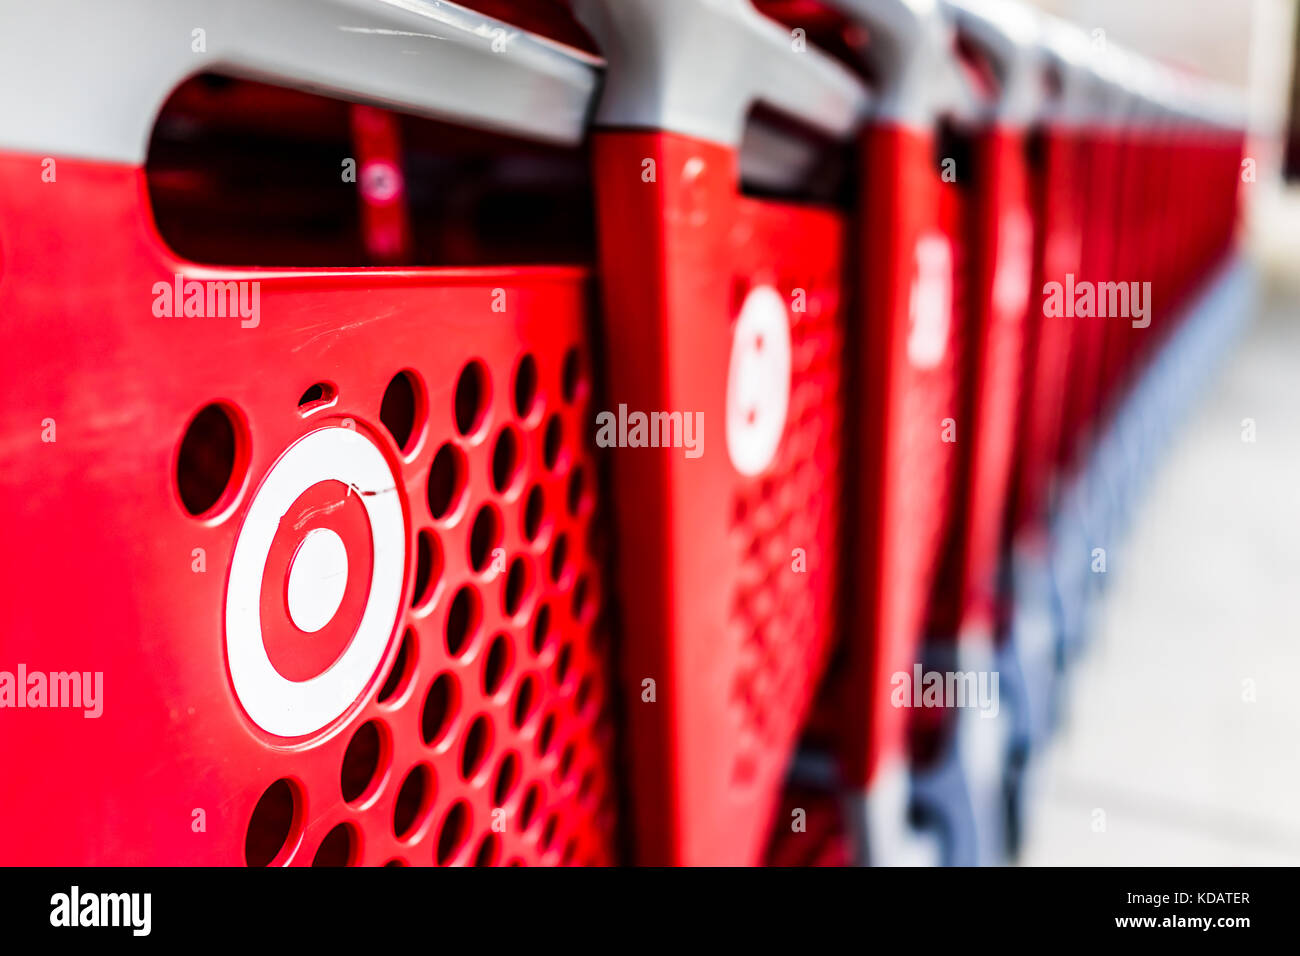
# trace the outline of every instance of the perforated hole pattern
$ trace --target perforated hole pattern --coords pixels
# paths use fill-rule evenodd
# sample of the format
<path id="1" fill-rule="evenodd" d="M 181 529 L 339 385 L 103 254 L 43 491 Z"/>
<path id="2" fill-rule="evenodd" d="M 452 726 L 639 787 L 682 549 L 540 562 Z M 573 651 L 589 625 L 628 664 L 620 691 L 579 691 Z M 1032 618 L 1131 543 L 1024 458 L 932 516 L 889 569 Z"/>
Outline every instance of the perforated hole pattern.
<path id="1" fill-rule="evenodd" d="M 776 462 L 767 474 L 739 486 L 734 498 L 732 539 L 740 565 L 731 600 L 731 626 L 739 632 L 740 656 L 731 680 L 730 699 L 740 730 L 732 770 L 732 781 L 741 787 L 757 780 L 759 763 L 783 757 L 792 741 L 786 739 L 805 714 L 826 652 L 833 601 L 835 556 L 838 548 L 842 389 L 842 336 L 836 317 L 839 304 L 835 275 L 791 278 L 780 285 L 787 302 L 794 288 L 807 289 L 806 310 L 790 312 L 792 347 L 791 393 L 784 435 Z M 795 548 L 804 551 L 802 572 L 795 569 Z"/>
<path id="2" fill-rule="evenodd" d="M 259 849 L 256 862 L 328 865 L 441 865 L 610 864 L 615 808 L 608 774 L 611 733 L 600 574 L 592 552 L 596 541 L 594 467 L 582 440 L 590 392 L 583 355 L 575 348 L 549 366 L 541 355 L 521 355 L 513 368 L 488 369 L 481 361 L 466 366 L 477 381 L 453 402 L 428 402 L 427 440 L 404 471 L 412 514 L 412 556 L 420 536 L 429 544 L 423 569 L 413 556 L 407 591 L 414 605 L 397 631 L 403 649 L 343 731 L 331 784 L 321 773 L 292 784 L 299 801 L 294 826 L 277 855 Z M 430 475 L 436 455 L 448 445 L 462 462 L 440 519 L 430 509 Z M 509 463 L 493 455 L 503 431 L 512 433 L 518 452 Z M 250 820 L 249 843 L 264 839 Z M 448 489 L 435 486 L 433 497 L 440 504 Z"/>

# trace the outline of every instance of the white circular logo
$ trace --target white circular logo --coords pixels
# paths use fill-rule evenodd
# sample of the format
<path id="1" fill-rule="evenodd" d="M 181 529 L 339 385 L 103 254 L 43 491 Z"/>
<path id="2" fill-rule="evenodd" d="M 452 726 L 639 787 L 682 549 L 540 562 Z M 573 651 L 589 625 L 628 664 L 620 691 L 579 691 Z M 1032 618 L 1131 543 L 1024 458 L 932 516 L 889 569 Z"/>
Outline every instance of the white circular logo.
<path id="1" fill-rule="evenodd" d="M 736 323 L 731 349 L 726 398 L 726 443 L 731 462 L 740 473 L 749 476 L 759 474 L 771 464 L 779 448 L 786 421 L 791 383 L 791 341 L 788 315 L 782 296 L 771 286 L 757 286 L 747 294 Z"/>
<path id="2" fill-rule="evenodd" d="M 397 481 L 381 451 L 361 431 L 333 426 L 313 431 L 294 443 L 268 472 L 250 506 L 236 541 L 226 595 L 225 631 L 227 660 L 236 695 L 254 724 L 279 737 L 298 737 L 318 731 L 345 712 L 368 685 L 381 662 L 398 615 L 404 581 L 407 535 Z M 275 620 L 276 629 L 301 634 L 305 642 L 328 625 L 343 633 L 339 654 L 320 672 L 301 680 L 288 679 L 271 661 L 262 624 L 268 607 L 287 612 L 288 621 Z M 351 527 L 369 527 L 369 540 L 356 545 L 356 531 L 349 532 L 349 543 L 332 530 L 319 527 L 300 533 L 296 523 L 284 520 L 295 502 L 325 482 L 343 488 L 341 508 L 359 509 Z M 357 623 L 334 620 L 349 584 L 357 590 Z M 268 565 L 273 543 L 287 554 L 294 543 L 286 574 L 279 582 Z M 369 581 L 349 582 L 349 569 L 370 567 Z M 349 547 L 366 551 L 349 561 Z"/>
<path id="3" fill-rule="evenodd" d="M 952 315 L 952 282 L 953 258 L 949 240 L 939 232 L 929 232 L 918 240 L 915 251 L 915 270 L 910 295 L 910 330 L 907 342 L 907 355 L 912 365 L 919 368 L 931 368 L 939 364 L 946 352 Z"/>

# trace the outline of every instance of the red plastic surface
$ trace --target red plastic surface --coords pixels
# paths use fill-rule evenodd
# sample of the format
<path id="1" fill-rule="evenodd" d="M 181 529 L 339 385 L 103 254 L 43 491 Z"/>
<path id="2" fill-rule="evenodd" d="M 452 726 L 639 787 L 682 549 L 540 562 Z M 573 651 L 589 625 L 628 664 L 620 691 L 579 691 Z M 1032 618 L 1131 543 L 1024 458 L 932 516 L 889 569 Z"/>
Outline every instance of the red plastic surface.
<path id="1" fill-rule="evenodd" d="M 938 639 L 953 639 L 966 628 L 990 630 L 995 620 L 1001 542 L 1015 448 L 1030 305 L 1042 301 L 1032 291 L 1034 230 L 1022 132 L 991 128 L 973 137 L 973 195 L 966 233 L 971 255 L 966 344 L 963 354 L 961 410 L 957 416 L 958 432 L 959 486 L 951 537 L 931 609 L 930 631 Z"/>
<path id="2" fill-rule="evenodd" d="M 588 448 L 591 368 L 585 327 L 589 274 L 582 268 L 349 270 L 214 270 L 175 260 L 156 236 L 141 169 L 58 158 L 56 183 L 42 183 L 39 155 L 0 155 L 0 311 L 5 317 L 0 372 L 8 384 L 0 451 L 6 517 L 2 670 L 103 672 L 102 717 L 85 717 L 81 709 L 6 709 L 0 744 L 0 817 L 14 822 L 0 851 L 4 864 L 244 864 L 248 857 L 280 863 L 608 863 L 614 860 L 610 730 L 596 475 Z M 328 425 L 351 427 L 375 443 L 396 479 L 406 552 L 400 604 L 380 664 L 340 718 L 306 739 L 276 738 L 252 723 L 233 689 L 222 636 L 231 548 L 267 472 L 296 442 Z M 178 448 L 196 411 L 221 402 L 236 421 L 235 477 L 216 508 L 195 518 L 183 506 L 177 484 Z M 350 639 L 326 628 L 317 647 L 288 621 L 279 578 L 289 541 L 272 545 L 261 609 L 273 658 L 296 679 L 324 667 Z M 153 286 L 184 278 L 260 281 L 260 322 L 245 329 L 238 317 L 159 317 Z M 280 537 L 319 526 L 335 529 L 359 567 L 367 567 L 366 518 L 346 489 L 322 481 L 300 499 Z M 401 371 L 412 385 L 412 433 L 386 406 L 385 391 Z M 446 483 L 430 471 L 440 450 L 456 465 Z M 457 382 L 472 362 L 478 385 L 457 397 Z M 344 596 L 340 621 L 358 612 L 354 597 Z"/>
<path id="3" fill-rule="evenodd" d="M 1240 184 L 1241 138 L 1236 134 L 1189 130 L 1155 131 L 1141 126 L 1122 129 L 1092 129 L 1083 134 L 1080 155 L 1088 170 L 1084 175 L 1082 278 L 1092 282 L 1150 282 L 1149 327 L 1134 327 L 1134 316 L 1075 318 L 1060 453 L 1064 469 L 1071 470 L 1089 451 L 1098 428 L 1112 416 L 1142 364 L 1154 355 L 1179 321 L 1183 308 L 1232 245 Z"/>
<path id="4" fill-rule="evenodd" d="M 1081 263 L 1076 280 L 1094 283 L 1114 281 L 1116 225 L 1121 211 L 1117 188 L 1121 134 L 1116 130 L 1105 128 L 1089 130 L 1081 153 L 1085 166 L 1085 193 Z M 1095 430 L 1101 383 L 1107 318 L 1075 316 L 1071 321 L 1076 325 L 1071 360 L 1061 455 L 1068 469 L 1074 469 L 1085 456 Z"/>
<path id="5" fill-rule="evenodd" d="M 397 264 L 409 261 L 411 250 L 411 235 L 406 203 L 406 186 L 401 153 L 400 122 L 390 111 L 364 106 L 352 106 L 350 115 L 353 139 L 356 149 L 358 193 L 361 205 L 361 226 L 366 249 L 373 264 Z"/>
<path id="6" fill-rule="evenodd" d="M 895 671 L 911 669 L 921 637 L 943 538 L 951 515 L 957 470 L 956 443 L 945 441 L 945 419 L 957 417 L 965 309 L 965 201 L 956 184 L 941 181 L 931 136 L 904 128 L 881 126 L 865 131 L 862 142 L 863 211 L 860 221 L 860 330 L 855 361 L 857 454 L 853 481 L 854 503 L 850 604 L 844 665 L 835 689 L 844 774 L 849 785 L 860 788 L 869 784 L 883 765 L 905 759 L 907 712 L 890 705 L 890 680 Z M 918 283 L 917 244 L 938 236 L 951 248 L 951 319 L 941 357 L 918 365 L 908 354 L 917 330 L 912 318 Z"/>
<path id="7" fill-rule="evenodd" d="M 1080 206 L 1082 199 L 1077 136 L 1070 130 L 1049 129 L 1042 132 L 1040 158 L 1031 171 L 1030 188 L 1036 213 L 1035 266 L 1027 324 L 1026 364 L 1023 372 L 1024 392 L 1018 429 L 1019 449 L 1016 466 L 1014 523 L 1016 530 L 1042 528 L 1050 501 L 1052 479 L 1063 420 L 1071 352 L 1076 326 L 1073 320 L 1063 316 L 1045 317 L 1043 288 L 1055 281 L 1064 289 L 1068 276 L 1079 274 L 1081 245 Z"/>
<path id="8" fill-rule="evenodd" d="M 607 408 L 703 415 L 702 455 L 688 459 L 683 448 L 618 448 L 611 452 L 618 534 L 619 600 L 632 807 L 638 859 L 645 863 L 744 864 L 759 862 L 791 750 L 823 666 L 831 636 L 840 524 L 841 288 L 844 224 L 830 211 L 740 196 L 737 157 L 731 150 L 672 134 L 614 131 L 596 134 L 594 145 L 605 321 Z M 761 474 L 742 476 L 730 460 L 725 435 L 728 370 L 736 317 L 748 294 L 762 285 L 776 290 L 787 305 L 792 350 L 788 415 L 774 460 Z"/>
<path id="9" fill-rule="evenodd" d="M 853 864 L 853 854 L 838 795 L 806 786 L 791 786 L 782 794 L 773 825 L 773 834 L 764 865 L 786 867 L 810 867 L 848 866 Z"/>

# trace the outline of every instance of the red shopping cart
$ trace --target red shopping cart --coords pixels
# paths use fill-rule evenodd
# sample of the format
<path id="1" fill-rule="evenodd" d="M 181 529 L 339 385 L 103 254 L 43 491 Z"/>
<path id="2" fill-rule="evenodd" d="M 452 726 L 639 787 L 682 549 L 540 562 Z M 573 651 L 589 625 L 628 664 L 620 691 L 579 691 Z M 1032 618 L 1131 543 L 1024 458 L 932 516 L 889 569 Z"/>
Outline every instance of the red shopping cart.
<path id="1" fill-rule="evenodd" d="M 957 420 L 964 431 L 955 444 L 958 471 L 953 516 L 927 618 L 927 643 L 921 658 L 928 672 L 971 674 L 986 684 L 983 704 L 974 699 L 911 712 L 915 801 L 942 831 L 944 860 L 961 864 L 1000 861 L 1005 855 L 1005 785 L 1013 717 L 1021 704 L 1009 671 L 1019 671 L 1015 648 L 1003 642 L 1003 533 L 1011 480 L 1031 305 L 1041 301 L 1033 282 L 1034 233 L 1027 156 L 1030 129 L 1037 116 L 1043 84 L 1034 42 L 1036 23 L 1022 8 L 972 1 L 945 5 L 956 29 L 958 54 L 981 107 L 972 133 L 967 186 L 971 198 L 966 237 L 971 253 L 966 332 Z M 992 696 L 992 674 L 1007 675 L 996 701 Z"/>
<path id="2" fill-rule="evenodd" d="M 1053 591 L 1050 558 L 1052 516 L 1060 502 L 1057 457 L 1067 398 L 1066 385 L 1078 326 L 1063 308 L 1066 289 L 1072 289 L 1080 270 L 1083 187 L 1079 157 L 1085 138 L 1087 76 L 1082 53 L 1088 41 L 1078 29 L 1043 16 L 1039 22 L 1038 64 L 1043 82 L 1042 112 L 1028 139 L 1028 179 L 1035 224 L 1035 243 L 1031 306 L 1027 313 L 1025 357 L 1006 539 L 1006 603 L 999 609 L 998 638 L 1001 651 L 1001 686 L 1012 705 L 1012 730 L 1008 741 L 1006 845 L 1012 856 L 1018 853 L 1027 803 L 1036 783 L 1036 759 L 1057 725 L 1061 694 L 1061 626 Z"/>
<path id="3" fill-rule="evenodd" d="M 954 492 L 957 463 L 951 440 L 958 406 L 968 264 L 965 226 L 967 196 L 953 165 L 963 161 L 966 141 L 956 124 L 964 109 L 963 86 L 951 68 L 949 29 L 935 11 L 892 0 L 847 0 L 830 4 L 843 20 L 831 25 L 798 10 L 785 11 L 787 25 L 817 27 L 820 39 L 850 61 L 871 84 L 876 103 L 858 139 L 857 296 L 849 362 L 852 370 L 853 453 L 847 475 L 849 494 L 846 640 L 834 667 L 810 744 L 837 754 L 834 782 L 840 789 L 855 859 L 888 862 L 930 852 L 914 843 L 909 822 L 907 712 L 891 705 L 892 677 L 914 663 Z"/>
<path id="4" fill-rule="evenodd" d="M 1090 117 L 1081 155 L 1086 185 L 1083 209 L 1083 242 L 1078 283 L 1087 283 L 1093 291 L 1101 283 L 1115 282 L 1117 224 L 1121 200 L 1118 190 L 1121 151 L 1126 129 L 1126 94 L 1113 70 L 1094 70 L 1091 74 Z M 1093 441 L 1099 403 L 1107 319 L 1096 315 L 1095 299 L 1089 315 L 1075 314 L 1071 320 L 1075 323 L 1074 356 L 1070 371 L 1062 452 L 1064 467 L 1072 471 L 1085 459 Z"/>
<path id="5" fill-rule="evenodd" d="M 589 441 L 592 363 L 587 330 L 588 265 L 350 268 L 203 265 L 178 255 L 159 232 L 157 210 L 216 181 L 204 170 L 169 166 L 152 182 L 143 161 L 165 100 L 191 73 L 218 69 L 229 77 L 197 98 L 281 102 L 248 79 L 338 94 L 439 119 L 447 130 L 486 129 L 526 142 L 578 143 L 597 75 L 589 60 L 451 4 L 417 10 L 375 4 L 231 1 L 222 5 L 60 1 L 21 9 L 0 54 L 0 246 L 3 250 L 4 377 L 10 382 L 1 449 L 8 510 L 2 665 L 17 672 L 23 703 L 7 713 L 0 760 L 19 769 L 0 791 L 0 815 L 17 821 L 0 854 L 8 864 L 382 864 L 608 863 L 616 859 L 601 567 L 595 555 L 602 517 Z M 347 173 L 347 139 L 296 168 L 298 178 Z M 287 129 L 349 109 L 339 104 L 276 114 Z M 403 50 L 437 34 L 438 57 L 401 56 Z M 348 243 L 323 251 L 300 244 L 290 256 L 347 256 Z M 226 110 L 218 133 L 233 119 L 268 127 L 268 117 Z M 268 250 L 267 230 L 245 228 L 250 248 Z M 267 216 L 303 209 L 287 198 Z M 230 225 L 211 209 L 213 233 Z M 202 132 L 189 116 L 182 139 Z M 123 57 L 147 42 L 149 57 Z"/>
<path id="6" fill-rule="evenodd" d="M 960 418 L 970 433 L 958 441 L 960 491 L 951 544 L 930 617 L 931 633 L 953 637 L 964 631 L 990 633 L 996 620 L 1002 527 L 1009 490 L 1031 310 L 1041 305 L 1041 294 L 1032 288 L 1035 232 L 1027 160 L 1030 127 L 1037 114 L 1041 84 L 1029 24 L 1012 21 L 1021 30 L 1013 33 L 1007 22 L 989 18 L 978 5 L 955 6 L 960 40 L 969 45 L 974 66 L 987 77 L 985 116 L 973 137 L 970 169 L 972 200 L 967 237 L 972 252 L 968 328 Z"/>
<path id="7" fill-rule="evenodd" d="M 1112 420 L 1131 383 L 1132 360 L 1147 340 L 1157 336 L 1160 322 L 1155 310 L 1155 256 L 1157 224 L 1151 214 L 1158 189 L 1150 182 L 1159 169 L 1154 158 L 1159 135 L 1159 111 L 1150 96 L 1152 74 L 1136 56 L 1113 49 L 1109 56 L 1121 65 L 1123 125 L 1119 145 L 1114 190 L 1118 198 L 1118 220 L 1125 225 L 1114 237 L 1114 261 L 1112 273 L 1098 284 L 1097 307 L 1107 313 L 1101 319 L 1101 379 L 1095 416 L 1102 423 Z"/>
<path id="8" fill-rule="evenodd" d="M 1080 271 L 1083 172 L 1080 156 L 1084 148 L 1086 105 L 1083 65 L 1062 32 L 1075 33 L 1062 24 L 1045 25 L 1044 63 L 1047 87 L 1043 119 L 1030 140 L 1030 189 L 1035 210 L 1035 258 L 1033 290 L 1059 288 L 1062 298 Z M 1017 456 L 1011 522 L 1014 538 L 1042 536 L 1052 497 L 1052 485 L 1067 396 L 1066 388 L 1077 324 L 1062 314 L 1045 315 L 1046 300 L 1039 298 L 1029 310 Z"/>
<path id="9" fill-rule="evenodd" d="M 865 94 L 851 74 L 813 50 L 797 51 L 789 33 L 745 3 L 707 4 L 645 0 L 582 0 L 573 5 L 609 60 L 594 139 L 603 289 L 607 417 L 618 528 L 619 602 L 630 762 L 630 791 L 639 861 L 652 863 L 743 864 L 759 861 L 791 753 L 831 643 L 839 547 L 841 454 L 844 217 L 829 206 L 765 198 L 789 190 L 821 152 L 783 126 L 796 116 L 810 137 L 832 142 L 855 127 Z"/>

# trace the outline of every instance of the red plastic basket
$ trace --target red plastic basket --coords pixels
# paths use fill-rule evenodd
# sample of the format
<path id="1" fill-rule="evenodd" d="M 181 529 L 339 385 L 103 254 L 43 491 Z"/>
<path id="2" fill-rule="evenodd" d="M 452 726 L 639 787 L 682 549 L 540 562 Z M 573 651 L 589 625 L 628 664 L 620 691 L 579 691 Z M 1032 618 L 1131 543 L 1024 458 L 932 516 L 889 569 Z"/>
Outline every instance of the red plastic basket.
<path id="1" fill-rule="evenodd" d="M 933 138 L 922 130 L 879 124 L 864 135 L 863 150 L 864 216 L 862 220 L 863 332 L 857 360 L 862 389 L 859 435 L 857 536 L 851 632 L 844 696 L 845 776 L 850 785 L 870 787 L 881 772 L 894 772 L 906 761 L 907 713 L 890 704 L 890 680 L 895 672 L 910 670 L 921 640 L 957 489 L 958 461 L 951 436 L 958 416 L 966 319 L 968 250 L 964 239 L 966 202 L 959 185 L 941 181 Z"/>
<path id="2" fill-rule="evenodd" d="M 846 826 L 857 862 L 889 860 L 910 828 L 907 815 L 908 713 L 890 704 L 892 675 L 915 662 L 956 490 L 957 460 L 952 439 L 958 413 L 968 296 L 967 196 L 962 186 L 947 175 L 939 119 L 958 104 L 947 68 L 903 70 L 903 62 L 873 62 L 888 50 L 908 50 L 918 63 L 940 64 L 945 36 L 937 19 L 917 16 L 902 4 L 836 4 L 868 38 L 865 53 L 877 100 L 858 141 L 859 208 L 855 219 L 857 296 L 852 355 L 853 458 L 849 470 L 850 493 L 845 642 L 828 685 L 812 743 L 835 752 Z"/>
<path id="3" fill-rule="evenodd" d="M 1116 187 L 1124 131 L 1116 117 L 1112 115 L 1101 122 L 1091 124 L 1081 151 L 1086 187 L 1083 221 L 1083 242 L 1078 280 L 1096 284 L 1116 281 L 1116 225 L 1120 211 Z M 1067 397 L 1063 454 L 1067 469 L 1074 469 L 1085 459 L 1094 437 L 1101 394 L 1107 324 L 1114 321 L 1106 318 L 1077 316 L 1071 320 L 1076 326 Z"/>
<path id="4" fill-rule="evenodd" d="M 961 406 L 957 418 L 968 431 L 958 442 L 960 495 L 957 500 L 951 540 L 930 613 L 930 630 L 935 636 L 953 638 L 966 629 L 992 634 L 999 612 L 998 572 L 1020 405 L 1030 303 L 1041 301 L 1032 289 L 1034 228 L 1025 162 L 1024 129 L 995 126 L 973 137 L 974 183 L 968 242 L 972 250 L 971 291 Z"/>
<path id="5" fill-rule="evenodd" d="M 860 92 L 850 75 L 813 53 L 793 54 L 786 33 L 746 6 L 619 1 L 576 5 L 610 62 L 595 145 L 605 329 L 608 410 L 698 416 L 705 430 L 700 448 L 617 448 L 611 455 L 618 529 L 619 601 L 632 802 L 639 860 L 650 863 L 745 864 L 759 862 L 789 758 L 823 666 L 833 633 L 840 516 L 843 217 L 831 210 L 742 195 L 739 142 L 745 113 L 754 102 L 811 104 L 813 121 L 832 131 L 853 121 Z M 642 102 L 643 89 L 668 89 L 661 102 Z M 705 103 L 694 103 L 696 83 L 710 91 Z M 673 85 L 690 75 L 692 89 Z"/>
<path id="6" fill-rule="evenodd" d="M 1043 532 L 1048 510 L 1067 395 L 1066 388 L 1076 325 L 1070 318 L 1045 316 L 1040 299 L 1029 311 L 1027 358 L 1024 370 L 1024 390 L 1019 429 L 1019 452 L 1016 469 L 1013 524 L 1016 531 Z M 1082 146 L 1078 128 L 1052 123 L 1039 133 L 1039 156 L 1031 171 L 1030 188 L 1036 213 L 1034 290 L 1041 290 L 1056 282 L 1064 290 L 1071 275 L 1078 275 L 1081 238 L 1079 218 L 1081 197 L 1078 154 Z"/>
<path id="7" fill-rule="evenodd" d="M 0 791 L 0 815 L 16 821 L 0 855 L 7 864 L 606 864 L 616 859 L 600 541 L 602 508 L 589 442 L 592 360 L 586 328 L 590 270 L 580 266 L 519 268 L 291 269 L 205 267 L 173 256 L 156 231 L 140 156 L 88 130 L 51 144 L 58 180 L 42 184 L 46 153 L 7 146 L 0 155 L 0 308 L 6 316 L 0 373 L 10 382 L 1 446 L 14 467 L 2 469 L 7 511 L 4 664 L 34 674 L 84 674 L 103 692 L 97 706 L 8 709 L 0 757 L 12 769 Z M 328 64 L 334 28 L 308 3 L 293 24 L 260 21 L 256 3 L 233 3 L 220 54 L 236 68 L 249 62 L 287 82 L 302 81 L 301 57 Z M 29 18 L 44 51 L 129 28 L 191 29 L 181 3 L 125 26 L 89 9 L 73 33 L 56 8 Z M 536 45 L 527 50 L 551 68 L 552 140 L 575 139 L 594 76 Z M 449 62 L 519 77 L 520 61 L 494 53 L 480 35 L 443 25 Z M 378 68 L 364 89 L 367 97 L 455 119 L 454 102 L 433 103 Z M 376 7 L 357 23 L 388 31 L 429 29 L 421 15 Z M 389 55 L 366 40 L 331 79 L 345 87 L 354 69 Z M 156 104 L 181 76 L 157 58 Z M 7 130 L 8 144 L 47 133 L 41 119 Z M 78 696 L 68 676 L 57 681 L 61 705 Z M 470 100 L 458 112 L 470 124 L 484 117 Z M 138 99 L 104 107 L 153 110 Z"/>

